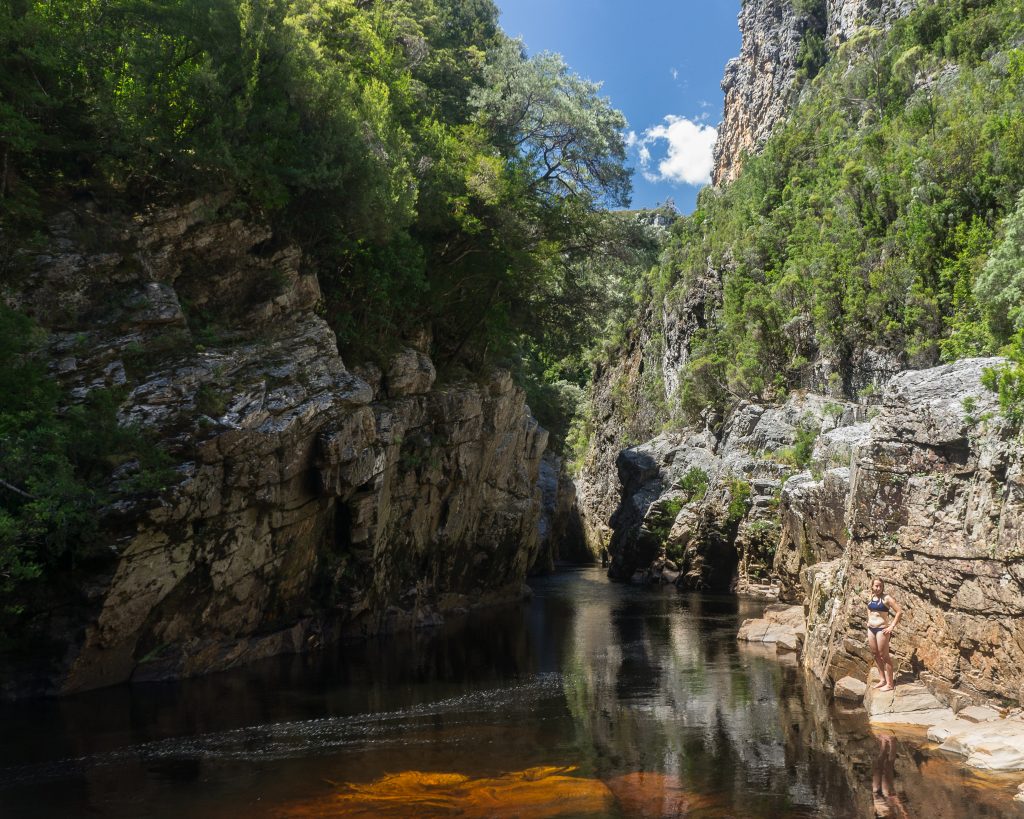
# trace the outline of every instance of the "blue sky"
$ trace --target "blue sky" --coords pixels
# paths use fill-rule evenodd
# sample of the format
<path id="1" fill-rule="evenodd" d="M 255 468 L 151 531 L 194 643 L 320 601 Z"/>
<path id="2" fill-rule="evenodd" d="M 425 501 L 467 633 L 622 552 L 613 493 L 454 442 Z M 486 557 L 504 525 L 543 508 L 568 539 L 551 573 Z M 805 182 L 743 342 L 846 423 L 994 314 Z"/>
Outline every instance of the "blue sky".
<path id="1" fill-rule="evenodd" d="M 501 11 L 501 25 L 510 36 L 522 36 L 531 55 L 545 50 L 561 53 L 575 73 L 604 84 L 602 91 L 629 120 L 630 164 L 635 168 L 633 207 L 651 207 L 671 197 L 684 214 L 693 209 L 697 192 L 710 172 L 710 150 L 722 113 L 721 79 L 726 61 L 740 52 L 740 37 L 736 22 L 741 0 L 526 0 L 495 0 Z"/>

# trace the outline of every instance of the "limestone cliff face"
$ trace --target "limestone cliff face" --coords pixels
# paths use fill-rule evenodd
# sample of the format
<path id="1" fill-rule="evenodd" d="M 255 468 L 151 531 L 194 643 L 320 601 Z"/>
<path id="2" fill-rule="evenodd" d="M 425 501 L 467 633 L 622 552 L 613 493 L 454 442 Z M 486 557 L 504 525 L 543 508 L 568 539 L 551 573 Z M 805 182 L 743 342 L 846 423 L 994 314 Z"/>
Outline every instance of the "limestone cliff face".
<path id="1" fill-rule="evenodd" d="M 1018 435 L 997 418 L 993 398 L 979 381 L 983 369 L 999 359 L 974 359 L 923 371 L 903 373 L 892 380 L 883 396 L 880 411 L 853 446 L 847 478 L 838 477 L 829 488 L 822 482 L 810 492 L 806 483 L 788 486 L 783 498 L 790 519 L 815 519 L 813 532 L 788 523 L 776 565 L 794 591 L 794 599 L 808 602 L 809 630 L 805 662 L 822 680 L 834 680 L 852 672 L 863 675 L 868 663 L 865 647 L 866 601 L 872 577 L 881 577 L 906 612 L 891 645 L 900 670 L 918 673 L 938 695 L 955 705 L 968 701 L 1024 699 L 1019 670 L 1024 659 L 1024 457 Z M 804 559 L 792 560 L 796 536 Z"/>
<path id="2" fill-rule="evenodd" d="M 742 38 L 741 53 L 726 65 L 722 86 L 725 97 L 723 118 L 715 148 L 714 185 L 734 180 L 739 173 L 743 155 L 757 150 L 768 137 L 776 124 L 788 112 L 793 97 L 800 43 L 808 20 L 795 12 L 790 0 L 748 0 L 742 4 L 739 21 Z"/>
<path id="3" fill-rule="evenodd" d="M 57 372 L 76 397 L 103 386 L 121 388 L 121 420 L 147 428 L 176 463 L 174 484 L 155 497 L 122 492 L 104 513 L 103 528 L 109 535 L 108 559 L 82 570 L 81 594 L 48 623 L 52 638 L 67 649 L 34 679 L 35 692 L 72 692 L 132 679 L 171 678 L 223 669 L 264 656 L 313 647 L 343 636 L 437 622 L 448 612 L 521 595 L 523 578 L 536 555 L 540 497 L 536 482 L 546 439 L 507 372 L 496 372 L 483 383 L 435 384 L 435 368 L 423 352 L 408 346 L 394 355 L 383 371 L 371 365 L 351 372 L 339 357 L 334 335 L 317 312 L 320 288 L 295 247 L 279 246 L 267 227 L 231 218 L 227 196 L 125 218 L 65 213 L 52 221 L 52 254 L 40 258 L 19 291 L 20 304 L 51 329 Z M 112 480 L 128 481 L 134 468 L 129 463 Z"/>
<path id="4" fill-rule="evenodd" d="M 826 44 L 833 47 L 853 37 L 865 24 L 885 28 L 914 9 L 918 0 L 820 0 L 817 8 L 801 3 L 804 13 L 798 11 L 791 0 L 744 0 L 738 20 L 742 37 L 741 54 L 727 63 L 722 83 L 725 98 L 723 116 L 715 149 L 714 185 L 733 181 L 739 173 L 744 155 L 758 152 L 777 124 L 786 117 L 798 94 L 798 62 L 802 40 L 809 33 L 824 37 Z"/>

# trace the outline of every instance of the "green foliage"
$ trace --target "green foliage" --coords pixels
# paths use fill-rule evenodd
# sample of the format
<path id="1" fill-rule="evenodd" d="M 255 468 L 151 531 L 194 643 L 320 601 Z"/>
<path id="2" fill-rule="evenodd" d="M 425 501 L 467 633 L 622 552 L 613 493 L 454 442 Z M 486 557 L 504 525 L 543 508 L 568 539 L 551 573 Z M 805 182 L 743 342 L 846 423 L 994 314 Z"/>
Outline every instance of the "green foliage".
<path id="1" fill-rule="evenodd" d="M 832 54 L 789 116 L 732 184 L 700 192 L 696 211 L 677 225 L 661 265 L 650 277 L 651 287 L 672 302 L 689 299 L 709 268 L 721 274 L 721 303 L 693 338 L 677 398 L 683 415 L 692 420 L 711 407 L 720 413 L 734 400 L 777 401 L 794 388 L 830 389 L 852 395 L 859 357 L 865 350 L 881 348 L 914 368 L 996 351 L 1016 329 L 1020 302 L 1021 192 L 1024 187 L 1024 60 L 1024 19 L 1015 0 L 923 4 L 886 32 L 867 28 Z M 828 360 L 832 373 L 815 372 L 808 362 Z M 803 56 L 809 60 L 815 28 L 809 28 Z"/>
<path id="2" fill-rule="evenodd" d="M 828 59 L 828 50 L 824 39 L 819 33 L 809 30 L 804 33 L 797 56 L 797 80 L 802 82 L 812 79 L 817 75 Z"/>
<path id="3" fill-rule="evenodd" d="M 984 265 L 983 270 L 974 283 L 974 294 L 986 318 L 990 332 L 995 339 L 1005 342 L 1015 332 L 1024 329 L 1024 191 L 1022 191 L 1015 208 L 1003 222 L 1003 237 Z"/>
<path id="4" fill-rule="evenodd" d="M 297 242 L 321 281 L 326 313 L 348 358 L 374 358 L 403 336 L 432 329 L 438 365 L 478 365 L 517 356 L 524 336 L 542 345 L 555 328 L 589 327 L 604 309 L 606 284 L 585 265 L 619 240 L 600 208 L 629 202 L 629 182 L 622 133 L 624 121 L 592 83 L 575 76 L 555 54 L 526 59 L 519 44 L 500 33 L 497 9 L 490 0 L 111 0 L 97 4 L 66 0 L 25 0 L 0 9 L 0 89 L 0 159 L 3 226 L 23 239 L 41 222 L 42 201 L 61 192 L 128 200 L 130 208 L 206 192 L 232 191 L 251 215 L 271 221 L 277 240 Z M 280 283 L 272 276 L 248 289 L 269 295 Z M 554 343 L 578 342 L 570 331 Z"/>
<path id="5" fill-rule="evenodd" d="M 824 415 L 830 418 L 837 423 L 843 414 L 844 412 L 844 407 L 840 404 L 829 401 L 822 408 Z"/>
<path id="6" fill-rule="evenodd" d="M 625 149 L 622 132 L 626 125 L 625 117 L 598 94 L 600 86 L 572 74 L 559 54 L 543 53 L 528 59 L 524 57 L 524 43 L 515 40 L 502 43 L 491 55 L 484 75 L 485 83 L 471 93 L 470 100 L 507 154 L 517 156 L 521 171 L 527 178 L 527 187 L 546 203 L 559 202 L 567 196 L 623 207 L 628 206 L 630 189 L 629 172 L 625 167 Z"/>
<path id="7" fill-rule="evenodd" d="M 752 490 L 749 482 L 738 478 L 730 481 L 729 492 L 730 501 L 726 511 L 726 520 L 729 525 L 737 524 L 748 512 Z"/>
<path id="8" fill-rule="evenodd" d="M 962 407 L 964 411 L 964 422 L 972 426 L 977 423 L 978 419 L 975 413 L 977 409 L 977 398 L 973 396 L 967 396 L 962 399 Z"/>
<path id="9" fill-rule="evenodd" d="M 792 4 L 795 11 L 801 16 L 823 18 L 826 10 L 826 4 L 825 0 L 792 0 Z"/>
<path id="10" fill-rule="evenodd" d="M 693 467 L 679 480 L 674 488 L 685 493 L 687 497 L 687 502 L 701 501 L 705 496 L 709 485 L 709 477 L 706 471 L 697 467 Z"/>
<path id="11" fill-rule="evenodd" d="M 1013 347 L 1009 351 L 1012 357 L 1010 362 L 996 367 L 985 368 L 982 377 L 982 385 L 997 394 L 1001 413 L 1011 424 L 1019 429 L 1024 422 L 1024 332 L 1020 332 L 1015 338 Z"/>
<path id="12" fill-rule="evenodd" d="M 753 558 L 748 566 L 748 572 L 754 567 L 754 560 L 763 561 L 762 576 L 766 577 L 770 576 L 769 568 L 774 560 L 781 533 L 781 526 L 777 517 L 754 520 L 747 525 L 745 532 L 747 540 L 747 548 L 748 559 Z"/>
<path id="13" fill-rule="evenodd" d="M 647 515 L 645 526 L 657 539 L 663 546 L 667 543 L 671 530 L 676 518 L 684 505 L 683 499 L 676 497 L 670 497 L 657 500 L 652 506 Z M 669 556 L 675 559 L 679 556 L 674 554 Z"/>
<path id="14" fill-rule="evenodd" d="M 820 432 L 820 426 L 811 418 L 807 418 L 797 425 L 793 445 L 780 450 L 776 457 L 782 463 L 789 464 L 800 469 L 805 469 L 811 464 L 814 447 Z"/>

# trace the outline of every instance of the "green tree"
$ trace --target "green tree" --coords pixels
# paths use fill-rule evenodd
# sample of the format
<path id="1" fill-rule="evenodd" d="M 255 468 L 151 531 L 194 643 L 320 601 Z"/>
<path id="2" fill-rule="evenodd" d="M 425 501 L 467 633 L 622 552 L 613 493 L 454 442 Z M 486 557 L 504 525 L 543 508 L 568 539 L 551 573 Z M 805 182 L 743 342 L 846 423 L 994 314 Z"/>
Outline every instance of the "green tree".
<path id="1" fill-rule="evenodd" d="M 599 96 L 600 86 L 571 73 L 559 54 L 544 53 L 526 59 L 521 40 L 507 40 L 490 55 L 485 75 L 485 85 L 472 93 L 471 102 L 477 108 L 484 123 L 506 155 L 517 158 L 527 179 L 527 190 L 547 202 L 571 197 L 583 199 L 588 206 L 602 204 L 627 207 L 630 195 L 630 174 L 625 165 L 625 148 L 622 132 L 627 122 L 621 113 L 612 108 L 608 99 Z"/>
<path id="2" fill-rule="evenodd" d="M 986 316 L 992 333 L 996 339 L 1005 342 L 1013 332 L 1024 329 L 1024 190 L 1017 200 L 1016 207 L 1003 222 L 1003 237 L 989 258 L 974 284 L 974 293 Z"/>

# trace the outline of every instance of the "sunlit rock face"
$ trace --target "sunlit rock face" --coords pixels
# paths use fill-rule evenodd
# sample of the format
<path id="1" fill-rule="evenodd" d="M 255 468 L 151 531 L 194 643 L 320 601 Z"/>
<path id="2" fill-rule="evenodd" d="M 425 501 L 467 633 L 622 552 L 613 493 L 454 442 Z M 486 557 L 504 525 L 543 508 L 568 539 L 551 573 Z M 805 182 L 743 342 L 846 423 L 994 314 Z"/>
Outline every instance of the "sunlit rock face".
<path id="1" fill-rule="evenodd" d="M 756 151 L 769 136 L 776 123 L 786 115 L 792 103 L 800 42 L 808 22 L 795 12 L 789 0 L 752 0 L 743 4 L 739 16 L 739 25 L 742 36 L 741 54 L 727 63 L 722 83 L 725 99 L 723 117 L 715 150 L 714 184 L 718 185 L 735 180 L 741 167 L 743 155 Z"/>
<path id="2" fill-rule="evenodd" d="M 76 579 L 78 598 L 65 601 L 46 627 L 63 656 L 27 687 L 43 692 L 84 690 L 129 679 L 162 679 L 209 672 L 273 654 L 306 650 L 344 635 L 436 623 L 449 611 L 521 596 L 524 577 L 536 554 L 540 498 L 536 483 L 548 434 L 536 424 L 508 372 L 496 372 L 482 383 L 436 383 L 435 369 L 420 343 L 398 348 L 384 366 L 345 367 L 334 334 L 319 314 L 320 288 L 297 247 L 277 243 L 268 227 L 233 217 L 228 196 L 126 217 L 63 213 L 51 221 L 50 253 L 40 256 L 17 294 L 17 302 L 50 330 L 58 374 L 76 400 L 102 387 L 121 391 L 120 420 L 146 429 L 169 455 L 176 474 L 164 490 L 146 495 L 127 489 L 138 465 L 128 465 L 112 478 L 116 502 L 103 512 L 107 547 Z"/>
<path id="3" fill-rule="evenodd" d="M 788 587 L 809 589 L 809 636 L 805 663 L 822 679 L 835 680 L 851 672 L 863 676 L 869 660 L 865 649 L 866 603 L 872 578 L 883 578 L 887 591 L 905 608 L 891 645 L 898 671 L 917 673 L 943 701 L 953 704 L 990 699 L 1019 702 L 1023 695 L 1019 670 L 1024 662 L 1024 467 L 1016 433 L 1000 420 L 993 395 L 981 385 L 981 373 L 1000 359 L 974 359 L 897 376 L 884 393 L 879 413 L 853 451 L 845 525 L 849 538 L 840 556 L 826 564 L 817 560 L 833 557 L 831 543 L 838 539 L 838 522 L 831 516 L 821 518 L 833 534 L 806 550 L 808 567 L 799 581 L 780 559 L 777 567 L 791 576 Z M 815 495 L 796 486 L 784 504 L 793 518 L 806 518 L 820 507 Z M 785 542 L 779 555 L 792 552 Z"/>
<path id="4" fill-rule="evenodd" d="M 722 86 L 725 96 L 723 116 L 715 149 L 714 185 L 720 185 L 734 180 L 740 172 L 744 155 L 758 152 L 778 123 L 787 116 L 797 96 L 798 58 L 802 41 L 809 33 L 823 38 L 833 47 L 851 38 L 864 26 L 886 28 L 917 6 L 917 0 L 820 0 L 818 7 L 805 3 L 807 13 L 799 13 L 791 0 L 749 0 L 743 3 L 739 16 L 739 25 L 742 37 L 741 53 L 726 65 Z"/>

